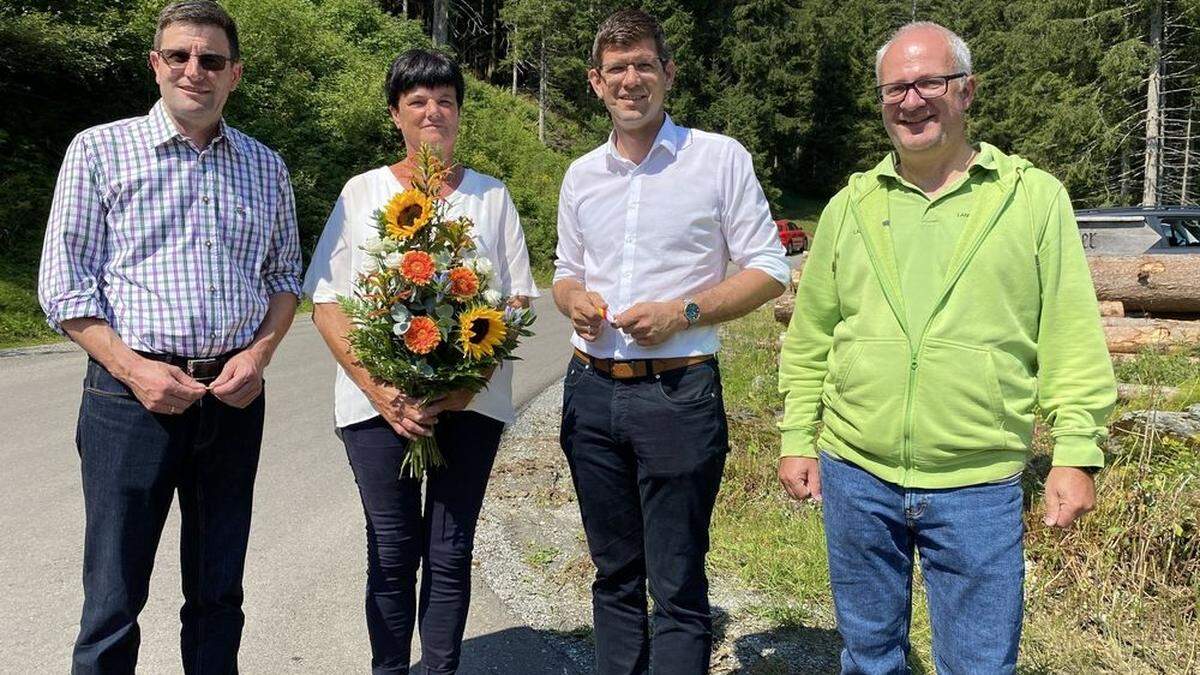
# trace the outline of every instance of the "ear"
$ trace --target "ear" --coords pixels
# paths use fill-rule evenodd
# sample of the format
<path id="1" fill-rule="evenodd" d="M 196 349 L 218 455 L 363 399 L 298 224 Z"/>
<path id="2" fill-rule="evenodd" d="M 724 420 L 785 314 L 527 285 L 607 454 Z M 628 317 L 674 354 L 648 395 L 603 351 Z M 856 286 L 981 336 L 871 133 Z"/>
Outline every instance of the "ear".
<path id="1" fill-rule="evenodd" d="M 394 125 L 397 129 L 401 129 L 401 119 L 398 106 L 396 107 L 389 105 L 388 108 L 388 113 Z"/>
<path id="2" fill-rule="evenodd" d="M 966 111 L 972 105 L 976 88 L 976 80 L 973 74 L 964 78 L 963 88 L 961 93 L 963 105 L 963 110 Z"/>
<path id="3" fill-rule="evenodd" d="M 148 58 L 147 62 L 148 66 L 152 72 L 157 72 L 157 66 L 160 58 L 161 58 L 159 54 L 154 50 L 149 51 L 147 56 Z"/>
<path id="4" fill-rule="evenodd" d="M 677 72 L 676 65 L 672 58 L 664 65 L 666 90 L 668 91 L 672 88 Z"/>
<path id="5" fill-rule="evenodd" d="M 231 64 L 230 65 L 232 72 L 231 91 L 236 90 L 237 87 L 243 74 L 244 66 L 243 62 L 240 60 Z"/>
<path id="6" fill-rule="evenodd" d="M 588 70 L 588 78 L 591 88 L 598 99 L 603 100 L 604 90 L 604 82 L 598 68 L 592 68 Z"/>

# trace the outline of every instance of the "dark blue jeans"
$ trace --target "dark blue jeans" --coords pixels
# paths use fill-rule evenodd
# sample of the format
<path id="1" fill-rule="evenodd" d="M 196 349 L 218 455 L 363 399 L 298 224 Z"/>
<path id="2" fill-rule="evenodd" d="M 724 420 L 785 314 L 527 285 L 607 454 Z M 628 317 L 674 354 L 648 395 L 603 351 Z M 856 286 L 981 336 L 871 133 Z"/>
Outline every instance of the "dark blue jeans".
<path id="1" fill-rule="evenodd" d="M 473 412 L 450 412 L 440 415 L 434 431 L 447 466 L 427 472 L 423 510 L 421 502 L 421 482 L 415 478 L 398 476 L 407 444 L 380 416 L 340 429 L 363 504 L 366 519 L 367 553 L 366 618 L 372 651 L 372 673 L 408 673 L 414 620 L 419 623 L 423 665 L 427 673 L 456 673 L 471 594 L 471 567 L 476 524 L 503 428 L 502 422 Z M 422 569 L 420 597 L 416 594 L 416 571 Z"/>
<path id="2" fill-rule="evenodd" d="M 907 489 L 881 480 L 859 467 L 823 454 L 820 459 L 823 508 L 832 588 L 839 633 L 843 636 L 842 673 L 878 675 L 907 672 L 914 550 L 919 552 L 933 634 L 933 654 L 937 673 L 1015 673 L 1023 606 L 1022 489 L 1018 477 L 1003 482 L 948 489 Z"/>
<path id="3" fill-rule="evenodd" d="M 561 443 L 571 469 L 589 549 L 597 570 L 592 588 L 597 671 L 602 675 L 649 672 L 652 659 L 655 674 L 704 673 L 708 670 L 713 634 L 704 561 L 709 547 L 709 526 L 728 450 L 728 436 L 717 360 L 635 380 L 613 380 L 575 357 L 565 378 Z M 648 633 L 646 583 L 655 603 L 652 641 Z"/>
<path id="4" fill-rule="evenodd" d="M 179 496 L 182 526 L 180 554 L 184 604 L 180 612 L 182 664 L 185 673 L 236 673 L 237 655 L 244 621 L 242 580 L 263 425 L 264 399 L 262 395 L 245 410 L 228 406 L 207 395 L 180 415 L 159 415 L 146 410 L 127 388 L 97 363 L 89 360 L 77 430 L 86 516 L 83 577 L 84 607 L 73 659 L 73 673 L 133 673 L 136 664 L 140 638 L 137 617 L 145 605 L 156 549 L 176 490 Z"/>

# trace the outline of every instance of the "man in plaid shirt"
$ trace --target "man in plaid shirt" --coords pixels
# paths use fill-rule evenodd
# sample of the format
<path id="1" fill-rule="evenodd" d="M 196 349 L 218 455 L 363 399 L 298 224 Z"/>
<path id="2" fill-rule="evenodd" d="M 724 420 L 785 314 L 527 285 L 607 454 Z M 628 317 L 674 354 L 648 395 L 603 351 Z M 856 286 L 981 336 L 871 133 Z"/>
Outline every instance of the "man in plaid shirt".
<path id="1" fill-rule="evenodd" d="M 263 423 L 263 371 L 291 322 L 298 299 L 301 262 L 292 192 L 285 164 L 273 151 L 224 123 L 221 110 L 242 74 L 235 21 L 218 5 L 208 0 L 184 0 L 162 10 L 149 60 L 162 96 L 148 114 L 82 131 L 68 147 L 56 188 L 41 261 L 39 295 L 50 324 L 82 346 L 89 355 L 77 430 L 86 517 L 84 552 L 84 607 L 73 659 L 73 673 L 134 672 L 139 644 L 138 614 L 145 605 L 156 548 L 176 489 L 182 514 L 181 567 L 185 600 L 181 613 L 181 646 L 184 672 L 235 673 L 242 626 L 242 579 Z"/>

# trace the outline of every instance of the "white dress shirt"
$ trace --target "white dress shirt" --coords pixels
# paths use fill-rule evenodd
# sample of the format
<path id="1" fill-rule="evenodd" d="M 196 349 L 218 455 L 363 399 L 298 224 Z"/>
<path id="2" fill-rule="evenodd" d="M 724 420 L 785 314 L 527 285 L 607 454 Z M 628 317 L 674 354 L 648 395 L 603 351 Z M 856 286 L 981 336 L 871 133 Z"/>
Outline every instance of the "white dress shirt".
<path id="1" fill-rule="evenodd" d="M 384 206 L 393 195 L 405 189 L 388 167 L 381 167 L 354 177 L 347 182 L 326 224 L 305 277 L 303 291 L 317 303 L 337 302 L 338 296 L 352 296 L 355 272 L 362 269 L 367 255 L 360 247 L 370 238 L 378 235 L 372 213 Z M 516 295 L 535 297 L 539 295 L 531 275 L 528 255 L 518 215 L 506 187 L 498 179 L 467 169 L 460 185 L 448 198 L 447 219 L 469 217 L 475 225 L 473 235 L 479 254 L 488 258 L 492 263 L 498 288 L 505 296 Z M 488 416 L 508 424 L 515 418 L 511 389 L 512 363 L 505 362 L 495 370 L 487 387 L 476 394 L 466 409 Z M 379 415 L 365 395 L 339 365 L 335 385 L 335 408 L 336 426 L 344 427 Z"/>
<path id="2" fill-rule="evenodd" d="M 725 279 L 730 259 L 742 269 L 758 269 L 786 285 L 791 274 L 763 191 L 755 176 L 751 156 L 734 138 L 676 126 L 667 115 L 648 155 L 639 165 L 618 155 L 613 135 L 608 142 L 571 163 L 560 191 L 555 281 L 573 278 L 606 300 L 609 320 L 639 302 L 680 300 L 715 286 Z M 571 344 L 595 357 L 621 359 L 664 358 L 713 354 L 720 348 L 716 326 L 700 326 L 681 331 L 660 345 L 642 348 L 632 337 L 607 324 L 595 342 L 587 342 L 574 333 Z"/>

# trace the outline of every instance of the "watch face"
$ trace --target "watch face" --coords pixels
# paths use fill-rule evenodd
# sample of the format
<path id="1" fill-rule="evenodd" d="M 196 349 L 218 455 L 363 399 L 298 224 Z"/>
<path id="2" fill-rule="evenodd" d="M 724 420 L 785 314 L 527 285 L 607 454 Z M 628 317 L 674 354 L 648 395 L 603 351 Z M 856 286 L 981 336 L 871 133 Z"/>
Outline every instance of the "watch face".
<path id="1" fill-rule="evenodd" d="M 700 310 L 699 305 L 693 302 L 687 304 L 684 311 L 687 319 L 689 323 L 693 323 L 699 319 L 700 315 Z"/>

